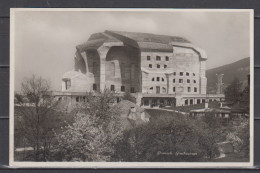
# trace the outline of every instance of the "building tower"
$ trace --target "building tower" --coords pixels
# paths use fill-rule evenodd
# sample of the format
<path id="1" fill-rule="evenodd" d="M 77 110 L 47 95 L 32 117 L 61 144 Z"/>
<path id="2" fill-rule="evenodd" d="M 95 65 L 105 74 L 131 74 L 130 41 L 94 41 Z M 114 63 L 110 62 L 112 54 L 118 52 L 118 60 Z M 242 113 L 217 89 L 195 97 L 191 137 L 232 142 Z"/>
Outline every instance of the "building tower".
<path id="1" fill-rule="evenodd" d="M 223 82 L 223 78 L 224 74 L 216 74 L 217 76 L 217 81 L 216 86 L 217 84 L 217 90 L 216 94 L 223 94 L 223 87 L 224 83 Z"/>

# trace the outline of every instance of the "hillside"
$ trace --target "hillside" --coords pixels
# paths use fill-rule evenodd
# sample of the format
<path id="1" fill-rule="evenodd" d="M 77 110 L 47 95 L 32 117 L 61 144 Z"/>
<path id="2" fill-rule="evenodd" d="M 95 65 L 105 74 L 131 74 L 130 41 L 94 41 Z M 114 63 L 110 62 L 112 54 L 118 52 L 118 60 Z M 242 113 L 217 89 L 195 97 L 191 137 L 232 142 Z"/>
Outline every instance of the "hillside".
<path id="1" fill-rule="evenodd" d="M 243 84 L 243 86 L 246 86 L 247 84 L 247 76 L 250 72 L 250 58 L 248 57 L 230 64 L 225 65 L 215 68 L 207 70 L 206 72 L 208 91 L 209 93 L 213 93 L 216 91 L 216 87 L 217 79 L 216 74 L 222 73 L 223 74 L 224 74 L 223 80 L 224 86 L 225 87 L 229 85 L 236 76 Z"/>

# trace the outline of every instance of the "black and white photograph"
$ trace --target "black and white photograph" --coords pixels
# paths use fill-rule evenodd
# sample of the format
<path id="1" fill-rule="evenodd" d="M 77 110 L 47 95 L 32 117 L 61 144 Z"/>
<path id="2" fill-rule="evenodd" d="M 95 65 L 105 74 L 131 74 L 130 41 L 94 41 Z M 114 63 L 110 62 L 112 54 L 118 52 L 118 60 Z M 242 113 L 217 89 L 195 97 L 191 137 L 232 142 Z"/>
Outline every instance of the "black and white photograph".
<path id="1" fill-rule="evenodd" d="M 174 168 L 213 167 L 234 167 L 253 166 L 253 119 L 254 115 L 253 108 L 254 103 L 253 94 L 254 75 L 253 68 L 253 10 L 249 9 L 126 9 L 52 8 L 12 8 L 10 14 L 10 138 L 9 162 L 11 166 L 22 167 L 61 167 L 106 168 Z"/>

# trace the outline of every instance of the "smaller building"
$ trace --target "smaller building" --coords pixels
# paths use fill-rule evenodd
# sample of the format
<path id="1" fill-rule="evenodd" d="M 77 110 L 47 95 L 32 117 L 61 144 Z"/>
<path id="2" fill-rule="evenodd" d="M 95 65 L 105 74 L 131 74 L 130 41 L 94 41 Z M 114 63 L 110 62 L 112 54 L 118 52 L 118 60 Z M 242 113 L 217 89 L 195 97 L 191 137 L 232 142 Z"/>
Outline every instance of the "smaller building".
<path id="1" fill-rule="evenodd" d="M 227 119 L 230 118 L 231 112 L 232 111 L 224 109 L 218 108 L 202 108 L 204 109 L 199 109 L 191 110 L 190 113 L 190 117 L 193 117 L 194 118 L 206 116 L 207 114 L 211 114 L 215 116 L 216 117 Z"/>
<path id="2" fill-rule="evenodd" d="M 233 108 L 227 107 L 228 106 L 222 107 L 223 103 L 220 103 L 220 107 L 213 107 L 209 108 L 208 105 L 208 103 L 205 103 L 205 107 L 203 108 L 196 109 L 190 110 L 189 117 L 190 118 L 195 118 L 193 119 L 200 118 L 206 116 L 213 116 L 217 118 L 221 118 L 221 119 L 224 123 L 228 123 L 230 122 L 234 125 L 238 125 L 243 121 L 246 119 L 248 119 L 249 115 L 247 111 L 246 110 L 242 108 L 232 107 Z"/>

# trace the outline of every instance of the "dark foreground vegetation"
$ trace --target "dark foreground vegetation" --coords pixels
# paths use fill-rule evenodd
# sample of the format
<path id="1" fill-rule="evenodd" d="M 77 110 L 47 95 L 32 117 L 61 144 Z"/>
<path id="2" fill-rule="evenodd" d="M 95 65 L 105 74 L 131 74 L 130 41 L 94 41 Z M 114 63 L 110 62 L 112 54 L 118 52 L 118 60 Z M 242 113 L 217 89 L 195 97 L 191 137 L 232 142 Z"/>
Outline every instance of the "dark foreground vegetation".
<path id="1" fill-rule="evenodd" d="M 246 161 L 249 156 L 249 125 L 247 120 L 238 127 L 228 126 L 224 126 L 219 119 L 210 115 L 197 119 L 190 119 L 178 113 L 160 110 L 146 110 L 150 117 L 150 122 L 137 125 L 132 128 L 125 128 L 124 123 L 121 117 L 121 109 L 115 106 L 115 98 L 114 93 L 106 90 L 98 96 L 94 96 L 93 93 L 86 93 L 86 101 L 76 106 L 72 112 L 66 114 L 59 106 L 59 102 L 49 94 L 47 94 L 49 87 L 48 83 L 43 79 L 34 77 L 26 80 L 22 85 L 23 92 L 16 95 L 15 120 L 15 134 L 14 138 L 15 142 L 15 161 L 97 161 L 148 162 L 176 162 L 221 161 L 218 157 L 222 154 L 218 147 L 220 142 L 227 141 L 232 145 L 232 149 L 238 153 L 234 157 L 238 155 Z M 233 159 L 231 154 L 227 159 L 222 158 L 223 161 L 238 161 L 238 158 Z M 27 102 L 34 103 L 28 106 Z"/>

